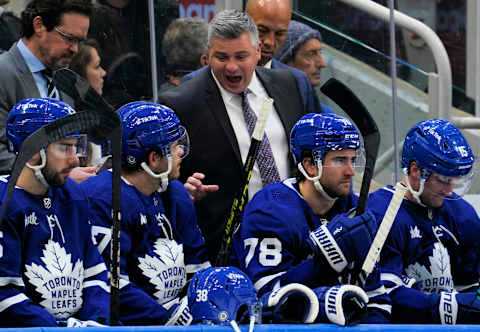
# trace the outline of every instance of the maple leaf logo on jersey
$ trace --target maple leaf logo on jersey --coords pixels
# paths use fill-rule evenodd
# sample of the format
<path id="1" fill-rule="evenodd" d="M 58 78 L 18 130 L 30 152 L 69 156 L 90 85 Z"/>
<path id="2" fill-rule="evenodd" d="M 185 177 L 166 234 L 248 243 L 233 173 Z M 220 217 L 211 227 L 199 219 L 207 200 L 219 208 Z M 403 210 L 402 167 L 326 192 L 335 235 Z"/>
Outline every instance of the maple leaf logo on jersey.
<path id="1" fill-rule="evenodd" d="M 79 258 L 73 266 L 71 259 L 71 254 L 67 254 L 66 250 L 55 241 L 49 240 L 42 252 L 41 261 L 44 263 L 39 265 L 33 262 L 31 265 L 26 265 L 26 270 L 25 274 L 28 278 L 29 283 L 35 286 L 37 292 L 41 294 L 43 300 L 40 304 L 49 312 L 57 318 L 68 318 L 80 309 L 82 304 L 83 277 L 84 273 L 83 262 Z"/>
<path id="2" fill-rule="evenodd" d="M 451 291 L 454 287 L 451 272 L 450 257 L 447 249 L 440 242 L 436 242 L 432 251 L 432 256 L 428 257 L 430 268 L 430 272 L 425 266 L 420 264 L 417 262 L 408 266 L 405 271 L 408 277 L 416 280 L 415 288 L 418 288 L 427 293 L 438 293 L 442 291 Z"/>
<path id="3" fill-rule="evenodd" d="M 174 240 L 160 238 L 155 242 L 154 249 L 154 256 L 147 255 L 143 258 L 139 257 L 139 267 L 144 275 L 149 278 L 150 283 L 154 285 L 157 291 L 154 294 L 160 304 L 164 304 L 177 297 L 177 296 L 186 283 L 186 272 L 184 262 L 183 245 L 178 243 Z"/>
<path id="4" fill-rule="evenodd" d="M 410 225 L 410 231 L 411 239 L 415 239 L 416 238 L 421 239 L 422 237 L 421 233 L 420 232 L 420 231 L 417 226 L 413 227 L 413 229 Z"/>

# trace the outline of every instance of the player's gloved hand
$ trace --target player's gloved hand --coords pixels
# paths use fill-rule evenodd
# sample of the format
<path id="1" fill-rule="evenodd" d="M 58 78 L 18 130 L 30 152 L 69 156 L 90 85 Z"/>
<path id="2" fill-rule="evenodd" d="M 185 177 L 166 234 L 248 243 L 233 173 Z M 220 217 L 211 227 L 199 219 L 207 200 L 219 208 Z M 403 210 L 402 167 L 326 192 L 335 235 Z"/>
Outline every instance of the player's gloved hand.
<path id="1" fill-rule="evenodd" d="M 333 287 L 320 287 L 313 290 L 316 294 L 319 300 L 320 308 L 317 318 L 317 322 L 330 322 L 341 326 L 345 326 L 357 324 L 364 320 L 367 314 L 367 309 L 368 297 L 364 290 L 357 286 L 349 285 L 338 285 Z"/>
<path id="2" fill-rule="evenodd" d="M 327 260 L 333 269 L 339 273 L 343 271 L 347 265 L 356 266 L 362 266 L 378 228 L 376 220 L 373 214 L 367 210 L 364 214 L 354 217 L 350 217 L 346 214 L 341 214 L 336 216 L 325 225 L 319 227 L 309 234 L 309 242 L 315 254 L 324 256 Z"/>
<path id="3" fill-rule="evenodd" d="M 317 316 L 319 309 L 319 302 L 315 293 L 308 287 L 304 285 L 296 283 L 291 283 L 276 290 L 266 293 L 259 299 L 262 304 L 262 323 L 313 323 Z"/>
<path id="4" fill-rule="evenodd" d="M 170 317 L 164 325 L 176 325 L 187 326 L 191 324 L 193 317 L 188 306 L 188 297 L 183 297 L 178 303 L 172 306 L 169 310 L 171 313 Z"/>
<path id="5" fill-rule="evenodd" d="M 69 327 L 77 328 L 78 327 L 107 327 L 107 326 L 91 320 L 83 321 L 80 320 L 72 317 L 71 317 L 67 319 L 66 326 Z"/>
<path id="6" fill-rule="evenodd" d="M 477 292 L 459 293 L 453 291 L 451 292 L 443 291 L 440 298 L 439 307 L 440 320 L 442 324 L 478 324 L 480 321 L 480 301 Z"/>

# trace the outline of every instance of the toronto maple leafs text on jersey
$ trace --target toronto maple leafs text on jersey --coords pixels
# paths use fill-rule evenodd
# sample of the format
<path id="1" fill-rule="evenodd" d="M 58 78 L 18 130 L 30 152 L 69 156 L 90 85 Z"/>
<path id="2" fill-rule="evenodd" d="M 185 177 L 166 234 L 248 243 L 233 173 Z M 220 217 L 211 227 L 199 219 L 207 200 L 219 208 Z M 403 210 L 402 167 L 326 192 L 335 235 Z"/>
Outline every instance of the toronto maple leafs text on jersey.
<path id="1" fill-rule="evenodd" d="M 421 206 L 405 198 L 401 205 L 381 254 L 382 278 L 392 300 L 392 321 L 399 323 L 448 323 L 450 313 L 440 307 L 451 308 L 448 297 L 451 291 L 466 291 L 478 288 L 478 280 L 480 221 L 472 206 L 458 196 L 456 200 L 445 200 L 442 206 L 436 209 Z M 394 190 L 390 185 L 370 195 L 368 205 L 379 221 L 382 219 Z M 439 305 L 444 299 L 445 305 Z"/>
<path id="2" fill-rule="evenodd" d="M 288 179 L 282 182 L 267 186 L 257 193 L 246 207 L 241 227 L 232 240 L 235 255 L 241 269 L 245 271 L 252 280 L 260 296 L 267 292 L 290 283 L 300 283 L 312 288 L 351 283 L 351 275 L 340 276 L 337 272 L 332 269 L 326 260 L 314 255 L 307 240 L 311 231 L 331 219 L 337 214 L 348 211 L 356 205 L 357 197 L 353 193 L 349 195 L 338 199 L 326 215 L 321 217 L 314 214 L 311 208 L 301 195 L 295 179 Z M 368 279 L 364 288 L 370 298 L 367 323 L 388 323 L 391 309 L 390 301 L 380 280 L 380 273 L 376 268 Z"/>
<path id="3" fill-rule="evenodd" d="M 167 191 L 163 193 L 155 192 L 151 195 L 144 195 L 126 180 L 122 179 L 122 227 L 120 237 L 121 245 L 120 263 L 121 321 L 125 324 L 164 324 L 178 304 L 180 293 L 186 284 L 189 275 L 204 267 L 210 266 L 206 253 L 204 240 L 199 229 L 192 201 L 182 184 L 178 180 L 170 181 Z M 82 183 L 91 200 L 93 218 L 92 237 L 104 259 L 109 264 L 110 260 L 111 194 L 112 176 L 110 171 L 105 171 L 100 174 Z"/>
<path id="4" fill-rule="evenodd" d="M 42 197 L 30 194 L 19 188 L 15 189 L 8 211 L 2 225 L 0 244 L 0 321 L 3 326 L 57 326 L 58 322 L 65 321 L 70 317 L 75 317 L 81 320 L 91 320 L 105 322 L 109 316 L 109 289 L 107 285 L 107 272 L 106 267 L 91 239 L 88 218 L 88 202 L 86 196 L 76 183 L 68 179 L 66 185 L 60 188 L 49 188 L 48 195 Z M 7 182 L 0 182 L 0 192 L 5 192 Z"/>

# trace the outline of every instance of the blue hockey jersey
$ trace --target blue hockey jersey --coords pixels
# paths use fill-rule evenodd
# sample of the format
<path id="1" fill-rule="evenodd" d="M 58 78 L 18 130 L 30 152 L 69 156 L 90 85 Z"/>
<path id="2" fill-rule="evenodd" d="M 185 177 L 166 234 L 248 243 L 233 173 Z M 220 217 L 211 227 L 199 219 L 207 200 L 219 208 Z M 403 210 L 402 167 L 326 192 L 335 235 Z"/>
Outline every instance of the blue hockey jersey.
<path id="1" fill-rule="evenodd" d="M 182 184 L 178 180 L 170 181 L 167 191 L 163 193 L 156 192 L 149 196 L 143 194 L 127 181 L 122 178 L 121 241 L 121 262 L 120 271 L 121 275 L 120 292 L 121 321 L 125 324 L 164 324 L 170 316 L 169 309 L 178 302 L 179 294 L 186 284 L 188 275 L 210 265 L 207 256 L 203 237 L 197 224 L 197 220 L 192 201 Z M 111 215 L 111 196 L 112 174 L 109 170 L 104 172 L 82 183 L 90 198 L 93 210 L 93 238 L 106 262 L 110 263 Z"/>
<path id="2" fill-rule="evenodd" d="M 93 320 L 105 323 L 109 316 L 109 306 L 110 300 L 106 267 L 91 239 L 91 227 L 88 220 L 89 207 L 87 197 L 78 184 L 67 178 L 67 182 L 63 187 L 55 188 L 50 187 L 46 196 L 33 195 L 19 188 L 15 188 L 6 216 L 3 221 L 0 234 L 0 325 L 5 326 L 54 326 L 70 317 L 74 317 L 81 320 Z M 0 190 L 3 194 L 2 201 L 6 192 L 8 177 L 1 177 Z"/>
<path id="3" fill-rule="evenodd" d="M 294 178 L 267 186 L 257 193 L 246 207 L 241 227 L 233 239 L 234 254 L 239 263 L 240 268 L 249 275 L 260 295 L 289 283 L 300 283 L 313 288 L 324 286 L 331 286 L 350 282 L 341 278 L 324 259 L 314 256 L 310 246 L 307 241 L 309 233 L 338 214 L 346 212 L 356 205 L 358 198 L 353 193 L 349 195 L 338 199 L 325 216 L 318 216 L 314 214 L 311 208 L 300 193 Z M 391 309 L 390 301 L 380 280 L 379 270 L 375 269 L 368 279 L 364 289 L 370 297 L 368 323 L 388 323 Z"/>
<path id="4" fill-rule="evenodd" d="M 388 238 L 382 250 L 380 264 L 382 268 L 382 278 L 392 299 L 392 321 L 399 323 L 441 323 L 439 308 L 440 292 L 453 290 L 464 291 L 478 288 L 478 281 L 480 221 L 472 206 L 456 195 L 457 200 L 445 200 L 441 207 L 434 209 L 422 206 L 405 198 L 402 203 L 397 214 Z M 394 190 L 390 185 L 371 194 L 368 201 L 368 206 L 380 221 L 383 217 L 393 194 Z"/>

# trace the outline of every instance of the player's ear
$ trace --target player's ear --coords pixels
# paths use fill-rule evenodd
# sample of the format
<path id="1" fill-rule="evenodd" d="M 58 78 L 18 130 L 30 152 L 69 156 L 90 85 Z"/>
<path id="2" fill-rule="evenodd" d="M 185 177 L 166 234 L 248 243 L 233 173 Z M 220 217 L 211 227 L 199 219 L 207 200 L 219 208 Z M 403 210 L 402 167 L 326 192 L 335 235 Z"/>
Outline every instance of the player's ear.
<path id="1" fill-rule="evenodd" d="M 150 167 L 155 164 L 159 163 L 163 158 L 163 156 L 159 153 L 153 150 L 148 153 L 147 160 L 149 167 Z"/>
<path id="2" fill-rule="evenodd" d="M 36 166 L 34 165 L 38 165 L 42 162 L 41 161 L 40 153 L 36 153 L 29 159 L 28 163 L 31 165 Z"/>
<path id="3" fill-rule="evenodd" d="M 409 175 L 411 175 L 416 178 L 420 176 L 420 169 L 415 161 L 412 161 L 410 164 L 408 172 Z"/>
<path id="4" fill-rule="evenodd" d="M 308 175 L 312 177 L 317 175 L 318 173 L 318 169 L 316 164 L 310 156 L 309 156 L 302 158 L 302 165 Z"/>

